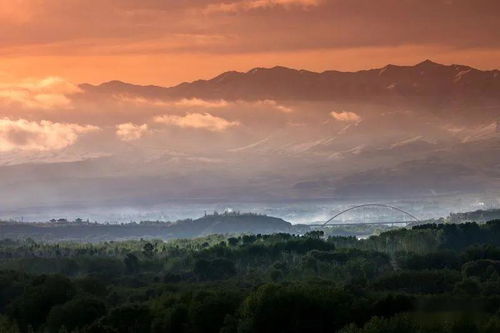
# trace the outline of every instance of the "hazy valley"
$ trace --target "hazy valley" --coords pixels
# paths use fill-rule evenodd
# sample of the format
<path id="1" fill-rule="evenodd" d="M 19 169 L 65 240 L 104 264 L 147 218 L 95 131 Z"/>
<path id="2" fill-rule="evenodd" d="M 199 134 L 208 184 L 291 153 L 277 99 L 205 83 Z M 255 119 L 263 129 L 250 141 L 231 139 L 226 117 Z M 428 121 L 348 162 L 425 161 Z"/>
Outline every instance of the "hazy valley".
<path id="1" fill-rule="evenodd" d="M 82 84 L 70 93 L 61 94 L 68 100 L 63 111 L 55 112 L 24 107 L 25 123 L 5 123 L 11 130 L 2 140 L 21 149 L 0 152 L 0 179 L 4 219 L 67 210 L 74 218 L 82 207 L 113 209 L 160 206 L 167 203 L 204 202 L 209 210 L 217 204 L 238 206 L 250 202 L 288 202 L 324 200 L 333 203 L 345 200 L 369 201 L 430 199 L 443 202 L 457 195 L 465 196 L 478 204 L 493 206 L 498 203 L 500 131 L 498 125 L 500 110 L 499 71 L 481 71 L 462 65 L 441 65 L 428 60 L 413 66 L 388 66 L 377 69 L 348 73 L 333 71 L 317 73 L 279 67 L 254 69 L 245 73 L 227 72 L 212 79 L 185 83 L 169 88 L 136 85 L 113 81 L 99 85 Z M 26 150 L 33 144 L 43 145 L 36 154 Z M 33 125 L 37 118 L 50 121 L 42 127 Z M 454 205 L 446 212 L 473 208 Z M 56 80 L 54 87 L 67 84 Z M 54 138 L 48 136 L 44 131 L 52 131 Z M 184 212 L 184 218 L 193 216 Z"/>

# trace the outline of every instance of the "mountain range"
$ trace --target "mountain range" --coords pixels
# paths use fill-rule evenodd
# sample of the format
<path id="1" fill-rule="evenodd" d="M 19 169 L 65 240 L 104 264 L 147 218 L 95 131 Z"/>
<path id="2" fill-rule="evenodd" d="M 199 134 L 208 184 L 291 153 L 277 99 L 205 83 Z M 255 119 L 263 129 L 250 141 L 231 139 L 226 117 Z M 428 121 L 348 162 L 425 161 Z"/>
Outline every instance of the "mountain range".
<path id="1" fill-rule="evenodd" d="M 483 71 L 464 65 L 444 65 L 426 60 L 413 66 L 404 66 L 388 65 L 382 68 L 352 72 L 343 72 L 330 70 L 319 73 L 305 70 L 299 70 L 278 66 L 271 68 L 255 68 L 245 72 L 228 71 L 208 80 L 199 80 L 192 82 L 186 82 L 172 87 L 146 86 L 136 85 L 119 81 L 111 81 L 97 85 L 83 84 L 79 86 L 87 93 L 100 96 L 126 95 L 160 99 L 196 98 L 215 100 L 219 99 L 230 100 L 250 100 L 323 101 L 332 101 L 340 103 L 373 103 L 385 105 L 397 105 L 401 107 L 415 107 L 438 113 L 450 109 L 456 113 L 471 112 L 471 106 L 476 116 L 496 114 L 500 114 L 500 70 Z"/>
<path id="2" fill-rule="evenodd" d="M 31 116 L 61 124 L 70 123 L 91 125 L 99 130 L 74 139 L 74 144 L 55 150 L 0 152 L 0 218 L 23 215 L 51 216 L 52 212 L 79 210 L 94 207 L 119 214 L 172 203 L 280 202 L 358 200 L 382 201 L 387 199 L 432 198 L 436 203 L 451 197 L 474 199 L 467 202 L 497 203 L 500 186 L 500 74 L 498 70 L 483 71 L 462 65 L 443 65 L 427 60 L 413 66 L 388 65 L 382 68 L 353 72 L 326 71 L 319 73 L 282 67 L 256 68 L 246 72 L 227 72 L 208 80 L 200 80 L 171 87 L 143 86 L 116 81 L 96 85 L 80 84 L 80 92 L 68 97 L 72 108 L 59 111 L 36 110 Z M 121 124 L 130 131 L 125 139 L 117 134 Z M 189 217 L 191 213 L 182 213 L 171 218 Z"/>

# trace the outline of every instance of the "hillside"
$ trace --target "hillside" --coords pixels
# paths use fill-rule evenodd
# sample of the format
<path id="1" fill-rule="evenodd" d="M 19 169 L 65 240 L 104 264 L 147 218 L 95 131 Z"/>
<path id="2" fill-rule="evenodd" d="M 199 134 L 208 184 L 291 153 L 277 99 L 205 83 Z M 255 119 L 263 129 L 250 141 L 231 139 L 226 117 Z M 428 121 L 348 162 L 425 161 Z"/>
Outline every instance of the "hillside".
<path id="1" fill-rule="evenodd" d="M 250 214 L 239 214 L 225 213 L 221 214 L 207 215 L 199 219 L 183 221 L 176 223 L 169 227 L 169 233 L 178 237 L 193 237 L 212 234 L 243 233 L 252 233 L 256 234 L 260 233 L 264 234 L 282 232 L 287 232 L 291 231 L 292 224 L 279 218 L 262 215 Z"/>
<path id="2" fill-rule="evenodd" d="M 455 223 L 476 222 L 486 222 L 492 220 L 500 220 L 500 209 L 489 209 L 487 210 L 478 210 L 469 212 L 459 213 L 451 213 L 447 220 L 451 223 Z"/>

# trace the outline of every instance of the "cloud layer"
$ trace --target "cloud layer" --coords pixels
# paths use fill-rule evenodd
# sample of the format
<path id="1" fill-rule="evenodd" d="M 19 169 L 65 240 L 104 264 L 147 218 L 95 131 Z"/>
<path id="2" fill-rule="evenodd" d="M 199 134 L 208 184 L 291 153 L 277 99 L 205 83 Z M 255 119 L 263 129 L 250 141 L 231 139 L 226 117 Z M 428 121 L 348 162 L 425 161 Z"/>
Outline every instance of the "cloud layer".
<path id="1" fill-rule="evenodd" d="M 353 112 L 345 112 L 347 111 L 338 112 L 332 111 L 330 114 L 335 120 L 343 122 L 359 122 L 361 119 L 361 117 L 357 114 Z"/>
<path id="2" fill-rule="evenodd" d="M 218 132 L 226 130 L 232 127 L 238 126 L 240 123 L 236 121 L 230 121 L 220 117 L 214 116 L 208 113 L 189 113 L 184 116 L 172 115 L 168 115 L 158 116 L 153 120 L 157 123 L 185 128 L 203 129 L 211 131 Z"/>
<path id="3" fill-rule="evenodd" d="M 270 8 L 281 6 L 286 8 L 295 7 L 299 7 L 307 9 L 308 7 L 317 6 L 320 4 L 321 0 L 249 0 L 251 1 L 245 0 L 241 1 L 231 2 L 226 2 L 211 4 L 207 6 L 205 12 L 208 13 L 215 13 L 219 12 L 232 13 L 236 12 Z"/>
<path id="4" fill-rule="evenodd" d="M 269 99 L 253 101 L 252 102 L 240 100 L 238 101 L 228 101 L 223 99 L 209 100 L 198 98 L 185 98 L 177 100 L 170 100 L 150 99 L 142 97 L 132 96 L 117 95 L 113 97 L 120 102 L 139 106 L 160 107 L 173 107 L 181 109 L 218 109 L 231 108 L 246 107 L 255 108 L 253 107 L 267 108 L 286 113 L 293 112 L 293 108 L 279 103 L 277 101 Z"/>
<path id="5" fill-rule="evenodd" d="M 0 102 L 4 104 L 16 104 L 22 107 L 29 108 L 47 109 L 60 108 L 67 108 L 71 106 L 71 101 L 68 96 L 72 95 L 81 91 L 77 86 L 59 77 L 48 77 L 40 80 L 25 80 L 21 82 L 12 84 L 4 83 L 0 83 Z"/>
<path id="6" fill-rule="evenodd" d="M 63 123 L 58 123 L 44 120 L 40 121 L 30 121 L 23 119 L 13 120 L 6 118 L 0 120 L 0 152 L 21 150 L 30 151 L 41 151 L 56 150 L 64 148 L 74 144 L 80 135 L 96 131 L 100 128 L 94 126 Z"/>
<path id="7" fill-rule="evenodd" d="M 139 125 L 138 125 L 131 123 L 124 123 L 116 126 L 116 135 L 123 141 L 132 141 L 137 140 L 141 138 L 146 134 L 147 134 L 149 130 L 147 124 Z"/>
<path id="8" fill-rule="evenodd" d="M 15 76 L 57 74 L 78 82 L 118 79 L 149 84 L 170 84 L 211 76 L 226 70 L 243 70 L 259 66 L 270 66 L 278 64 L 315 70 L 328 69 L 353 70 L 378 66 L 389 62 L 411 64 L 428 57 L 441 62 L 465 63 L 483 68 L 499 67 L 500 41 L 500 2 L 496 0 L 300 0 L 187 0 L 183 1 L 135 0 L 88 0 L 54 1 L 23 0 L 6 2 L 0 6 L 0 70 L 11 71 Z"/>

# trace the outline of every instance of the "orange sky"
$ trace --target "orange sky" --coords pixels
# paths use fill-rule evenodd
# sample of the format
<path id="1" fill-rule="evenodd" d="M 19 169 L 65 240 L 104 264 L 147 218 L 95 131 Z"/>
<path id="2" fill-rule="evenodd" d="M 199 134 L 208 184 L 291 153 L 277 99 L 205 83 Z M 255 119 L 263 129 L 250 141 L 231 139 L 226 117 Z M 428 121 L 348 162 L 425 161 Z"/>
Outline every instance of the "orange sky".
<path id="1" fill-rule="evenodd" d="M 251 0 L 229 1 L 189 0 L 170 1 L 160 0 L 14 0 L 0 4 L 0 79 L 13 80 L 29 77 L 62 76 L 74 82 L 96 83 L 116 79 L 135 83 L 169 85 L 184 81 L 211 77 L 228 70 L 247 70 L 254 67 L 281 65 L 318 71 L 327 69 L 354 70 L 383 66 L 389 63 L 400 64 L 413 64 L 427 58 L 444 63 L 461 63 L 484 69 L 500 68 L 500 21 L 497 16 L 500 11 L 500 1 L 493 0 L 379 0 L 375 2 L 370 0 Z"/>

